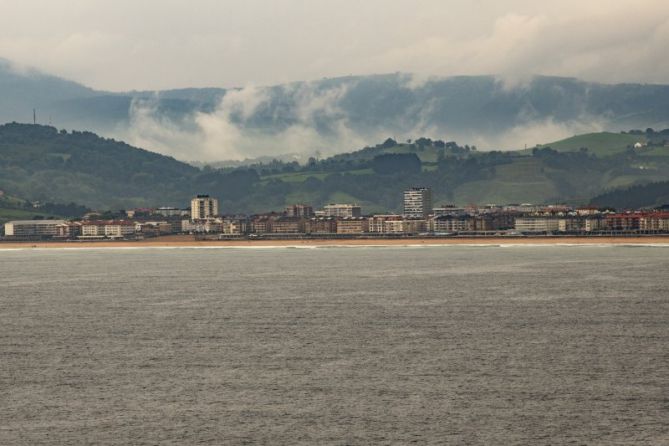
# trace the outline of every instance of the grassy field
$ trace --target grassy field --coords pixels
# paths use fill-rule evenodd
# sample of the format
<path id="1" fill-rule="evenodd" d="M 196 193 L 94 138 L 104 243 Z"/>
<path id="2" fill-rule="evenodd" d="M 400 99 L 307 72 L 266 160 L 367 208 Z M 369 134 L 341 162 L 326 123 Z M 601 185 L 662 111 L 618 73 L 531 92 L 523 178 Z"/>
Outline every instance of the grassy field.
<path id="1" fill-rule="evenodd" d="M 558 195 L 558 191 L 552 181 L 543 173 L 541 161 L 533 158 L 516 159 L 513 163 L 497 167 L 494 177 L 487 180 L 474 181 L 465 183 L 456 188 L 454 192 L 454 202 L 461 204 L 478 203 L 476 204 L 497 203 L 528 202 L 532 203 L 543 202 L 546 198 Z"/>
<path id="2" fill-rule="evenodd" d="M 383 153 L 415 153 L 419 157 L 422 162 L 428 162 L 432 163 L 437 161 L 438 157 L 438 150 L 434 147 L 426 147 L 421 150 L 416 150 L 414 146 L 407 144 L 399 144 L 397 146 L 383 150 Z"/>
<path id="3" fill-rule="evenodd" d="M 626 151 L 628 146 L 633 146 L 636 142 L 646 143 L 646 137 L 642 135 L 634 135 L 618 133 L 604 132 L 599 133 L 593 133 L 578 135 L 562 140 L 538 146 L 541 147 L 549 147 L 555 150 L 563 152 L 570 151 L 577 151 L 583 147 L 588 148 L 588 151 L 600 157 L 604 157 L 614 155 Z"/>
<path id="4" fill-rule="evenodd" d="M 275 174 L 262 177 L 262 181 L 279 180 L 291 183 L 299 183 L 304 182 L 307 178 L 312 177 L 322 180 L 329 175 L 336 172 L 287 172 L 289 173 Z M 358 169 L 338 173 L 344 173 L 352 175 L 362 175 L 373 174 L 372 169 Z"/>
<path id="5" fill-rule="evenodd" d="M 647 157 L 659 157 L 663 158 L 669 156 L 669 147 L 656 146 L 652 146 L 643 149 L 638 152 L 640 156 Z"/>

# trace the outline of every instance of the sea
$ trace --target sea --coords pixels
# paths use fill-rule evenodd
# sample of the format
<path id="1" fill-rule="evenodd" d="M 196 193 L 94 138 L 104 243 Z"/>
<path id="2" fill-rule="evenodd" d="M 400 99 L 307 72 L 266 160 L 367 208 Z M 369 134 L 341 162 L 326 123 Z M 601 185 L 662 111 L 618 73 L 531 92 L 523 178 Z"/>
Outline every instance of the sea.
<path id="1" fill-rule="evenodd" d="M 202 248 L 0 249 L 0 445 L 554 445 L 669 445 L 669 246 L 505 246 Z"/>

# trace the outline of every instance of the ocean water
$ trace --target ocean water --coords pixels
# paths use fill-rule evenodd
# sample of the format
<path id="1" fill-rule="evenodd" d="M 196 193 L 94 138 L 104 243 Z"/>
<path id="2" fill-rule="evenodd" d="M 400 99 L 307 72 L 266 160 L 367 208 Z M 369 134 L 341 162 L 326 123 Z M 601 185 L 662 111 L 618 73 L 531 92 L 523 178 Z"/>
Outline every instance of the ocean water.
<path id="1" fill-rule="evenodd" d="M 176 249 L 0 250 L 0 445 L 302 444 L 307 445 L 427 444 L 480 445 L 669 445 L 669 247 L 540 246 L 494 247 L 443 247 L 411 248 L 223 249 Z"/>

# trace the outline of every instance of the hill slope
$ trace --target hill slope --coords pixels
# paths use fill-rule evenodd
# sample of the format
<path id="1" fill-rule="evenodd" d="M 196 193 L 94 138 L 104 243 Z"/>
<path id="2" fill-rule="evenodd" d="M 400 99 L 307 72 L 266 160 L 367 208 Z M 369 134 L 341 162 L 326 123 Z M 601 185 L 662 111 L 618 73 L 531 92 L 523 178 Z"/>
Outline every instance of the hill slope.
<path id="1" fill-rule="evenodd" d="M 572 152 L 587 148 L 589 152 L 601 157 L 616 155 L 626 151 L 637 143 L 645 144 L 647 141 L 646 135 L 639 135 L 623 133 L 602 132 L 598 133 L 591 133 L 573 136 L 562 140 L 538 146 L 541 148 L 549 147 L 560 152 Z"/>
<path id="2" fill-rule="evenodd" d="M 621 188 L 604 193 L 593 198 L 591 202 L 594 205 L 604 207 L 613 207 L 619 209 L 637 209 L 647 207 L 669 206 L 669 181 L 637 185 L 625 188 Z"/>
<path id="3" fill-rule="evenodd" d="M 167 198 L 167 204 L 179 203 L 194 192 L 188 188 L 191 177 L 198 172 L 196 168 L 161 155 L 132 147 L 124 143 L 102 138 L 90 132 L 60 132 L 52 127 L 21 124 L 0 125 L 0 188 L 14 195 L 44 202 L 75 202 L 91 206 L 140 206 L 152 203 L 158 203 Z"/>
<path id="4" fill-rule="evenodd" d="M 556 202 L 587 203 L 591 197 L 619 187 L 669 180 L 669 157 L 642 151 L 627 151 L 600 158 L 587 151 L 558 151 L 550 148 L 536 149 L 531 152 L 479 152 L 470 147 L 426 138 L 400 144 L 390 139 L 379 145 L 320 160 L 312 159 L 305 165 L 281 161 L 227 169 L 197 168 L 170 158 L 87 132 L 60 132 L 52 127 L 21 124 L 0 125 L 0 191 L 32 201 L 67 203 L 74 202 L 93 208 L 123 208 L 166 205 L 185 206 L 195 193 L 209 193 L 221 199 L 221 209 L 227 213 L 279 210 L 290 203 L 305 202 L 317 206 L 336 201 L 359 202 L 369 212 L 401 211 L 401 192 L 410 186 L 423 185 L 433 188 L 436 203 L 467 203 Z"/>

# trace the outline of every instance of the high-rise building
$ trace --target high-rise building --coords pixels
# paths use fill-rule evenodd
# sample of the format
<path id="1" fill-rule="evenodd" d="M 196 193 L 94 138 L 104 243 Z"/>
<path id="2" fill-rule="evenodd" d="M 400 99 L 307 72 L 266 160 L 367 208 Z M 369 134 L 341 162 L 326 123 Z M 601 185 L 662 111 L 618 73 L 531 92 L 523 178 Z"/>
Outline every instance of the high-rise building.
<path id="1" fill-rule="evenodd" d="M 302 217 L 309 218 L 313 216 L 314 212 L 312 206 L 303 204 L 296 204 L 286 207 L 284 212 L 286 216 L 291 217 Z"/>
<path id="2" fill-rule="evenodd" d="M 215 218 L 219 213 L 219 205 L 218 200 L 207 195 L 198 195 L 191 200 L 191 220 L 199 220 L 211 218 Z"/>
<path id="3" fill-rule="evenodd" d="M 361 217 L 361 208 L 359 205 L 351 204 L 331 204 L 324 206 L 324 216 L 342 218 Z"/>
<path id="4" fill-rule="evenodd" d="M 414 187 L 404 192 L 404 216 L 410 218 L 426 218 L 432 211 L 432 196 L 430 188 L 420 187 Z"/>

